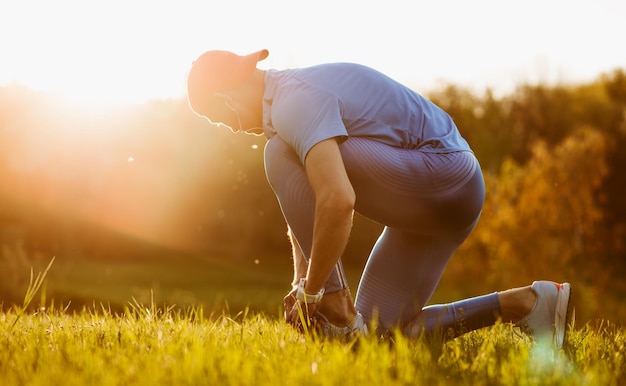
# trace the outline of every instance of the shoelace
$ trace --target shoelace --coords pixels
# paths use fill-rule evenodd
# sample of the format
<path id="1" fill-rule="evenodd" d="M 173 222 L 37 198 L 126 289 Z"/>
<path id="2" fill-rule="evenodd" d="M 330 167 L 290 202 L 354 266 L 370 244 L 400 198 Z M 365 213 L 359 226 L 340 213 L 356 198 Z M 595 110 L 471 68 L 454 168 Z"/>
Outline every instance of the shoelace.
<path id="1" fill-rule="evenodd" d="M 358 313 L 350 324 L 344 327 L 339 327 L 329 322 L 329 321 L 322 313 L 318 312 L 314 316 L 322 321 L 320 331 L 322 335 L 334 338 L 352 338 L 360 335 L 364 335 L 368 333 L 367 325 L 363 321 L 362 315 Z"/>

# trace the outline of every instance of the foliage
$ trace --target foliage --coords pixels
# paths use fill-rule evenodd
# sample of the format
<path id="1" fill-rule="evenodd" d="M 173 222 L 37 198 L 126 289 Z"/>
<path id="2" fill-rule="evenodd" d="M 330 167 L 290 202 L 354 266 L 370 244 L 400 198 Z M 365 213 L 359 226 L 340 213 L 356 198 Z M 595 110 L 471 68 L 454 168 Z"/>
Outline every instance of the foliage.
<path id="1" fill-rule="evenodd" d="M 524 167 L 510 160 L 504 161 L 499 176 L 487 175 L 486 180 L 488 193 L 483 214 L 475 232 L 461 248 L 460 253 L 479 260 L 483 264 L 475 265 L 473 273 L 484 278 L 488 286 L 499 288 L 523 285 L 542 278 L 558 281 L 570 281 L 577 290 L 580 300 L 581 318 L 601 317 L 607 305 L 591 301 L 593 291 L 588 286 L 593 286 L 595 291 L 609 292 L 610 279 L 613 274 L 607 261 L 600 257 L 607 247 L 606 242 L 620 242 L 617 238 L 603 237 L 612 231 L 604 227 L 603 214 L 597 194 L 608 172 L 605 159 L 606 145 L 604 137 L 595 130 L 582 129 L 551 150 L 542 142 L 537 143 L 533 149 L 533 156 Z M 462 269 L 467 276 L 468 266 L 450 269 Z"/>
<path id="2" fill-rule="evenodd" d="M 257 385 L 322 385 L 399 384 L 460 385 L 492 384 L 503 385 L 539 384 L 550 385 L 623 384 L 626 380 L 626 332 L 608 323 L 570 331 L 568 345 L 561 351 L 535 344 L 507 324 L 473 332 L 444 344 L 424 339 L 408 340 L 397 334 L 391 342 L 371 336 L 347 343 L 303 337 L 281 321 L 258 314 L 223 315 L 215 319 L 206 319 L 200 309 L 190 308 L 185 310 L 147 306 L 132 301 L 122 314 L 113 314 L 105 308 L 84 310 L 74 314 L 52 309 L 43 310 L 19 320 L 14 330 L 7 329 L 16 316 L 12 311 L 0 313 L 0 377 L 5 385 L 119 385 L 196 385 L 200 384 Z"/>
<path id="3" fill-rule="evenodd" d="M 284 262 L 290 253 L 280 210 L 265 179 L 262 162 L 264 139 L 233 135 L 193 115 L 183 100 L 157 101 L 105 111 L 86 111 L 64 104 L 50 96 L 15 85 L 0 90 L 0 243 L 3 247 L 0 268 L 7 278 L 0 287 L 0 298 L 8 304 L 15 299 L 14 289 L 24 284 L 26 269 L 16 276 L 12 275 L 20 261 L 49 258 L 121 261 L 154 261 L 156 255 L 202 254 L 252 264 L 261 257 Z M 542 277 L 572 281 L 582 303 L 580 320 L 599 317 L 626 320 L 620 301 L 626 293 L 626 284 L 620 274 L 626 267 L 626 169 L 626 80 L 625 70 L 618 69 L 584 85 L 520 85 L 513 94 L 497 97 L 489 89 L 481 96 L 451 85 L 429 97 L 450 114 L 479 157 L 487 183 L 487 202 L 479 226 L 452 261 L 441 284 L 460 297 L 523 284 Z M 359 217 L 343 260 L 361 268 L 381 226 L 363 223 Z M 603 297 L 604 311 L 594 298 Z"/>

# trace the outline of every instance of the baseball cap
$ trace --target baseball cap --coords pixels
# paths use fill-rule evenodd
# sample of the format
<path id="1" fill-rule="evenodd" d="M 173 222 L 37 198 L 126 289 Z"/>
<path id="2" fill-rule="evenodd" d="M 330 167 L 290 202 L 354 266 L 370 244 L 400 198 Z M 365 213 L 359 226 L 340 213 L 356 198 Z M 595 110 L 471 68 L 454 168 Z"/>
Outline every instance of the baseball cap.
<path id="1" fill-rule="evenodd" d="M 246 81 L 251 77 L 258 62 L 267 58 L 269 54 L 269 50 L 263 49 L 247 55 L 242 56 L 228 51 L 214 50 L 208 51 L 202 54 L 193 62 L 188 74 L 187 83 L 187 93 L 189 105 L 193 111 L 201 115 L 209 106 L 214 95 L 221 92 L 227 91 L 238 86 Z"/>

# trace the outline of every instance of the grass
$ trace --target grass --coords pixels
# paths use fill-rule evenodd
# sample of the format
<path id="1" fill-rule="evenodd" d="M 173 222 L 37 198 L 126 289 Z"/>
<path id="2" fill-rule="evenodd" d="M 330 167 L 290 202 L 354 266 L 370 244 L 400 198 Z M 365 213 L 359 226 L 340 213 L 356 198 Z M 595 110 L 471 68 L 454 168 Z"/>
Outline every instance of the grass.
<path id="1" fill-rule="evenodd" d="M 176 309 L 142 305 L 132 301 L 121 314 L 102 308 L 71 313 L 61 310 L 47 309 L 21 317 L 13 310 L 0 313 L 0 377 L 3 385 L 214 385 L 383 385 L 423 384 L 428 385 L 620 385 L 626 382 L 626 332 L 608 323 L 570 331 L 568 345 L 560 351 L 534 343 L 507 324 L 499 324 L 491 328 L 470 333 L 444 344 L 424 339 L 408 340 L 398 335 L 389 342 L 366 336 L 354 342 L 325 341 L 301 336 L 277 318 L 261 313 L 244 313 L 206 318 L 200 308 Z M 15 328 L 9 328 L 18 318 Z"/>
<path id="2" fill-rule="evenodd" d="M 385 340 L 370 335 L 351 342 L 326 341 L 299 334 L 280 320 L 279 306 L 290 269 L 288 262 L 282 267 L 260 264 L 228 263 L 203 259 L 176 264 L 176 274 L 172 274 L 172 260 L 150 260 L 149 271 L 145 262 L 59 261 L 42 266 L 42 273 L 35 276 L 32 270 L 23 305 L 0 306 L 0 384 L 5 385 L 247 385 L 450 385 L 626 385 L 626 329 L 605 321 L 569 329 L 568 340 L 562 351 L 532 341 L 510 325 L 503 324 L 470 333 L 449 342 L 423 339 L 409 340 L 399 335 Z M 109 301 L 71 308 L 68 303 L 47 300 L 53 286 L 59 295 L 78 287 L 83 289 L 84 300 L 101 298 L 106 293 Z M 212 297 L 214 303 L 235 297 L 238 307 L 205 307 L 202 302 Z M 246 300 L 262 305 L 253 310 L 244 305 Z M 179 295 L 187 290 L 194 295 Z"/>
<path id="3" fill-rule="evenodd" d="M 127 302 L 133 298 L 144 304 L 152 303 L 174 305 L 181 308 L 192 307 L 202 307 L 207 314 L 226 311 L 235 314 L 246 309 L 277 315 L 281 312 L 282 299 L 289 291 L 292 278 L 292 264 L 289 256 L 279 259 L 275 257 L 261 258 L 257 260 L 235 260 L 229 258 L 167 254 L 148 258 L 122 259 L 71 258 L 63 256 L 57 257 L 46 278 L 45 295 L 64 309 L 68 304 L 71 311 L 79 311 L 85 306 L 103 305 L 115 311 L 122 311 Z M 10 303 L 21 303 L 23 288 L 28 285 L 29 266 L 34 266 L 36 271 L 43 271 L 49 262 L 43 259 L 24 262 L 18 269 L 6 270 L 0 258 L 0 271 L 14 278 L 22 278 L 13 283 L 13 302 L 2 296 L 3 284 L 0 280 L 0 302 Z M 361 267 L 346 266 L 349 283 L 358 283 Z"/>

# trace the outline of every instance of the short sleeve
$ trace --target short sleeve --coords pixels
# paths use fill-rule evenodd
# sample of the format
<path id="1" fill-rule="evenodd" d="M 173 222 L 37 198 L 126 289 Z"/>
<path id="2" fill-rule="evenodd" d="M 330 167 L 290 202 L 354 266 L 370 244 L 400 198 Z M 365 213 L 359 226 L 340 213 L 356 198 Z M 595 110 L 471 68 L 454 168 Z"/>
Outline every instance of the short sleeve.
<path id="1" fill-rule="evenodd" d="M 276 134 L 294 148 L 303 165 L 307 154 L 314 145 L 326 139 L 338 137 L 342 140 L 346 139 L 348 134 L 341 117 L 341 104 L 338 98 L 334 95 L 324 91 L 316 89 L 305 84 L 288 85 L 280 91 L 274 98 L 271 117 Z"/>

